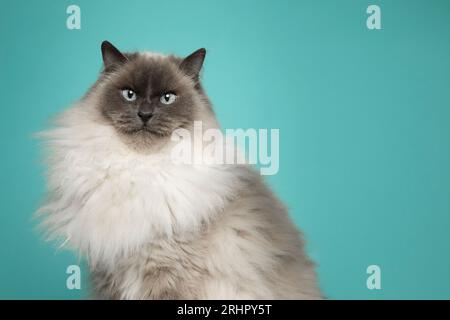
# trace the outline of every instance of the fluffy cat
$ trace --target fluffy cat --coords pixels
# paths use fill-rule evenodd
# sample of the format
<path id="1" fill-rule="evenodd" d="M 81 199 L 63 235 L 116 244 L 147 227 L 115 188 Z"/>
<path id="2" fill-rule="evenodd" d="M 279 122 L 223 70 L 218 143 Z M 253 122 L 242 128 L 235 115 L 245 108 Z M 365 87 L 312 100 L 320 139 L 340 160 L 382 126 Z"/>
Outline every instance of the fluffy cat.
<path id="1" fill-rule="evenodd" d="M 57 117 L 55 127 L 41 134 L 47 148 L 49 170 L 47 179 L 49 197 L 39 211 L 50 238 L 64 239 L 64 244 L 86 256 L 89 265 L 95 297 L 103 299 L 321 299 L 313 265 L 304 252 L 301 236 L 289 218 L 286 209 L 266 185 L 259 174 L 247 165 L 177 164 L 171 161 L 171 133 L 180 127 L 192 131 L 193 121 L 202 121 L 204 129 L 219 127 L 210 103 L 201 85 L 199 75 L 206 52 L 201 48 L 186 58 L 149 53 L 122 53 L 106 40 L 102 45 L 103 69 L 97 81 L 80 101 Z"/>

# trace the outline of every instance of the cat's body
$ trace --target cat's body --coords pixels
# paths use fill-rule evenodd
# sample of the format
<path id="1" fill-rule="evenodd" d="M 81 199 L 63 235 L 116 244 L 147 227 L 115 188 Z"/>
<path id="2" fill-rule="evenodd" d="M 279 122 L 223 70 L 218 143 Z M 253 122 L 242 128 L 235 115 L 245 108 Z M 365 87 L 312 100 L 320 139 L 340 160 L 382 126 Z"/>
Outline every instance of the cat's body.
<path id="1" fill-rule="evenodd" d="M 218 127 L 210 105 L 198 81 L 198 73 L 180 72 L 176 68 L 186 71 L 182 60 L 145 54 L 128 55 L 127 60 L 113 66 L 104 52 L 105 70 L 98 82 L 80 102 L 59 117 L 56 128 L 42 134 L 49 146 L 49 200 L 40 210 L 45 216 L 44 223 L 51 235 L 65 239 L 70 246 L 88 257 L 96 297 L 110 299 L 312 299 L 320 297 L 313 265 L 305 255 L 299 234 L 290 220 L 284 207 L 266 186 L 257 172 L 245 165 L 199 164 L 194 165 L 174 163 L 171 158 L 172 143 L 168 134 L 178 127 L 190 129 L 193 121 L 186 121 L 185 109 L 189 107 L 191 120 L 201 120 L 207 129 Z M 177 101 L 169 108 L 153 110 L 150 117 L 156 126 L 150 130 L 122 130 L 126 119 L 130 119 L 131 111 L 124 116 L 118 111 L 108 109 L 116 102 L 107 101 L 112 89 L 108 86 L 138 73 L 145 79 L 144 66 L 157 62 L 175 70 L 174 77 L 169 83 L 176 83 Z M 139 110 L 152 104 L 150 97 L 135 105 Z M 142 88 L 156 88 L 155 84 L 145 82 Z M 168 131 L 165 115 L 173 127 Z M 113 114 L 116 118 L 105 117 L 105 113 Z M 160 67 L 165 74 L 172 72 Z"/>

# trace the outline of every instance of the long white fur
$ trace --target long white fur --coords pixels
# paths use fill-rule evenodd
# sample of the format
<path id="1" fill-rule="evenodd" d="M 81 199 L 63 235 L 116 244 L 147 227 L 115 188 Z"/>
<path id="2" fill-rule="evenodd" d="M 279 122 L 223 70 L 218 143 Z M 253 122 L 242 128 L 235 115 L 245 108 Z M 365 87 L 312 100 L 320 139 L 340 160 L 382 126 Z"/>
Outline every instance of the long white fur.
<path id="1" fill-rule="evenodd" d="M 58 127 L 40 134 L 47 141 L 50 156 L 48 160 L 51 170 L 48 176 L 48 185 L 51 196 L 49 202 L 39 210 L 43 213 L 51 213 L 46 215 L 45 226 L 51 230 L 51 235 L 67 240 L 69 246 L 87 254 L 92 264 L 101 261 L 112 265 L 118 254 L 126 254 L 154 237 L 169 236 L 174 232 L 192 232 L 199 228 L 202 222 L 213 218 L 212 213 L 220 211 L 228 198 L 233 196 L 233 183 L 237 177 L 225 167 L 217 165 L 199 165 L 177 164 L 172 161 L 169 145 L 158 153 L 144 154 L 133 152 L 121 141 L 112 127 L 98 120 L 93 112 L 88 100 L 73 107 L 61 115 L 57 122 Z"/>

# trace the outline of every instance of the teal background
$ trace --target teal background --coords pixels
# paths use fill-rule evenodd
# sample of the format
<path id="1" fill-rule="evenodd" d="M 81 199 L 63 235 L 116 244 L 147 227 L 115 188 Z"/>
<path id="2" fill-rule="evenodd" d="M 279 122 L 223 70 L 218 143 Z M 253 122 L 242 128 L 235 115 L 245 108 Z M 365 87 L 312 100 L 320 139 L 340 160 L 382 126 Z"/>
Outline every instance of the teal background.
<path id="1" fill-rule="evenodd" d="M 80 262 L 76 256 L 42 240 L 31 217 L 44 195 L 44 183 L 38 143 L 31 138 L 32 133 L 44 128 L 49 117 L 77 100 L 95 80 L 101 66 L 100 43 L 106 38 L 123 50 L 148 50 L 186 55 L 200 47 L 208 48 L 203 80 L 224 128 L 280 128 L 280 172 L 267 180 L 291 209 L 292 216 L 306 234 L 309 254 L 317 261 L 321 286 L 327 297 L 334 299 L 393 299 L 450 299 L 450 1 L 363 1 L 312 1 L 245 1 L 241 0 L 201 1 L 86 1 L 1 1 L 0 13 L 0 137 L 1 141 L 0 262 L 0 298 L 78 299 L 88 297 L 86 278 L 81 291 L 66 290 L 66 266 Z M 366 267 L 372 264 L 380 265 L 382 272 L 382 290 L 366 289 Z M 66 7 L 74 3 L 81 7 L 82 30 L 66 29 Z M 380 5 L 382 13 L 382 30 L 368 30 L 366 9 L 369 4 Z"/>

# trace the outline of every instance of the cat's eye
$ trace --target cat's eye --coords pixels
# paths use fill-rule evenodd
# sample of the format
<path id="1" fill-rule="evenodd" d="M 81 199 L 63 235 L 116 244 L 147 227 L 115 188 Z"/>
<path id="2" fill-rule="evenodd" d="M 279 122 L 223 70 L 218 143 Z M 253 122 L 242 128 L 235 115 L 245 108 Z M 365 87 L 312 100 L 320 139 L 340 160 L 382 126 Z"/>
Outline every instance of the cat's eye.
<path id="1" fill-rule="evenodd" d="M 131 102 L 136 100 L 137 96 L 135 92 L 133 90 L 129 89 L 123 89 L 121 92 L 122 95 L 124 99 Z"/>
<path id="2" fill-rule="evenodd" d="M 174 93 L 170 93 L 170 92 L 168 93 L 164 93 L 160 98 L 161 103 L 165 104 L 166 105 L 172 104 L 177 98 L 177 97 Z"/>

